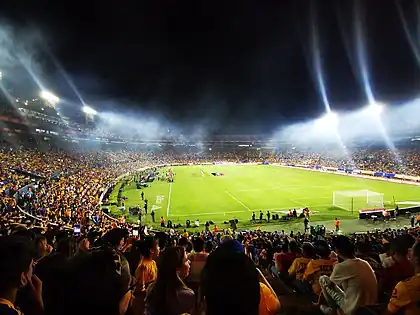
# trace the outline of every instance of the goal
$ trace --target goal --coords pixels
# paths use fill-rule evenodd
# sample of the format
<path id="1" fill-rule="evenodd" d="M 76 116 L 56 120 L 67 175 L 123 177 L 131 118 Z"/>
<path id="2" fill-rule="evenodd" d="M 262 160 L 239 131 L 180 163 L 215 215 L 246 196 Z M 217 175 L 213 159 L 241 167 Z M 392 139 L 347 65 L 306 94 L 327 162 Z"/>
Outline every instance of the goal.
<path id="1" fill-rule="evenodd" d="M 352 190 L 350 191 L 333 191 L 333 206 L 339 208 L 350 211 L 358 210 L 363 209 L 367 209 L 384 208 L 384 194 L 368 190 Z"/>

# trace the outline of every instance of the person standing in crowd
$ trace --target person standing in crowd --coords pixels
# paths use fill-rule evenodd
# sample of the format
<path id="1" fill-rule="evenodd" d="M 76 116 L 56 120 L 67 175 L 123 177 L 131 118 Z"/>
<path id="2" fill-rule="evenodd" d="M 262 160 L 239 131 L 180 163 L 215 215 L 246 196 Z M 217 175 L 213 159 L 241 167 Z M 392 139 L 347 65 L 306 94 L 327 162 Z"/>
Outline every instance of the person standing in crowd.
<path id="1" fill-rule="evenodd" d="M 141 197 L 144 202 L 144 192 L 142 190 L 141 195 Z"/>
<path id="2" fill-rule="evenodd" d="M 137 267 L 135 272 L 135 276 L 137 280 L 136 292 L 142 292 L 146 290 L 147 286 L 151 283 L 156 280 L 157 276 L 157 267 L 156 263 L 154 259 L 159 256 L 160 251 L 157 240 L 150 236 L 144 239 L 139 246 L 141 255 L 141 259 Z"/>
<path id="3" fill-rule="evenodd" d="M 159 260 L 158 273 L 156 281 L 150 285 L 147 291 L 145 301 L 145 315 L 176 315 L 186 313 L 191 314 L 195 308 L 195 293 L 185 285 L 184 280 L 188 275 L 190 270 L 190 263 L 187 257 L 186 250 L 182 247 L 173 247 L 171 248 L 166 248 L 162 253 Z"/>
<path id="4" fill-rule="evenodd" d="M 150 214 L 152 219 L 152 222 L 155 223 L 155 213 L 153 209 L 152 210 Z"/>
<path id="5" fill-rule="evenodd" d="M 160 223 L 161 227 L 165 228 L 163 227 L 165 227 L 165 220 L 163 216 L 161 216 Z"/>
<path id="6" fill-rule="evenodd" d="M 21 315 L 20 310 L 15 306 L 18 291 L 28 286 L 32 299 L 32 310 L 38 313 L 42 313 L 44 306 L 42 296 L 42 282 L 33 273 L 33 258 L 29 242 L 27 239 L 17 236 L 11 236 L 0 238 L 0 253 L 1 257 L 0 262 L 0 314 L 9 315 Z"/>
<path id="7" fill-rule="evenodd" d="M 187 278 L 187 282 L 190 288 L 197 292 L 200 283 L 202 270 L 203 270 L 207 259 L 208 255 L 204 250 L 204 240 L 201 238 L 196 238 L 193 242 L 193 252 L 188 255 L 188 259 L 190 260 L 191 264 L 191 268 L 189 277 Z"/>
<path id="8" fill-rule="evenodd" d="M 319 283 L 325 299 L 328 305 L 320 305 L 321 311 L 326 314 L 331 314 L 334 308 L 338 308 L 345 314 L 352 314 L 358 307 L 375 304 L 377 300 L 377 295 L 378 287 L 376 277 L 373 270 L 368 262 L 355 257 L 355 253 L 354 246 L 347 236 L 338 236 L 334 242 L 336 250 L 341 262 L 336 264 L 330 277 L 324 275 L 319 278 Z"/>
<path id="9" fill-rule="evenodd" d="M 398 282 L 392 293 L 392 296 L 388 304 L 387 309 L 388 313 L 393 314 L 401 313 L 402 310 L 405 315 L 413 315 L 420 314 L 420 247 L 420 243 L 413 244 L 411 255 L 411 261 L 414 267 L 415 271 L 415 275 L 412 277 L 403 281 Z"/>
<path id="10" fill-rule="evenodd" d="M 262 221 L 263 219 L 263 213 L 260 209 L 259 220 Z"/>
<path id="11" fill-rule="evenodd" d="M 267 217 L 267 222 L 270 222 L 271 215 L 269 211 L 268 210 L 266 215 Z"/>
<path id="12" fill-rule="evenodd" d="M 335 221 L 335 230 L 337 234 L 340 230 L 340 222 L 338 218 L 336 216 Z"/>
<path id="13" fill-rule="evenodd" d="M 225 244 L 218 248 L 208 256 L 207 261 L 202 274 L 200 290 L 202 297 L 200 300 L 199 310 L 205 315 L 230 315 L 234 314 L 249 315 L 259 315 L 260 291 L 259 274 L 252 260 L 243 253 L 224 248 Z"/>
<path id="14" fill-rule="evenodd" d="M 304 224 L 304 232 L 306 233 L 309 229 L 309 220 L 305 215 Z"/>

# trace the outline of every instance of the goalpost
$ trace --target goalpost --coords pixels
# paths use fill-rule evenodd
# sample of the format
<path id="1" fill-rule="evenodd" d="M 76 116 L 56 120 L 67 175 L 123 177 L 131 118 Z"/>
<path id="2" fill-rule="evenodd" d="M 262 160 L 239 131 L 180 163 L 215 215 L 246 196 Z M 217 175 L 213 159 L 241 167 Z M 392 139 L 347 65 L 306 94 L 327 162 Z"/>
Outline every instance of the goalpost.
<path id="1" fill-rule="evenodd" d="M 364 209 L 384 208 L 384 194 L 368 190 L 352 190 L 350 191 L 333 191 L 333 206 L 339 208 L 349 211 Z"/>

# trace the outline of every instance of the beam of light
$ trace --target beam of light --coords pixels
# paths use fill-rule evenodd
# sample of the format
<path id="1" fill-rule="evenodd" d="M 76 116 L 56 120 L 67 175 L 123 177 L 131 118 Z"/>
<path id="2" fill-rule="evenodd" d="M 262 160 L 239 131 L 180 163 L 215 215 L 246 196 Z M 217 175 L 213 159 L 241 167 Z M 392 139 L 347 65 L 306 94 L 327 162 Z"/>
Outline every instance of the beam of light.
<path id="1" fill-rule="evenodd" d="M 412 36 L 412 35 L 409 29 L 408 23 L 404 15 L 404 13 L 400 4 L 398 0 L 395 1 L 397 8 L 398 12 L 403 26 L 404 32 L 408 41 L 408 42 L 417 62 L 417 63 L 420 68 L 420 53 L 419 46 L 415 40 L 420 34 L 420 7 L 418 3 L 416 2 L 418 29 L 417 36 Z"/>
<path id="2" fill-rule="evenodd" d="M 62 65 L 60 64 L 53 54 L 49 51 L 47 51 L 47 52 L 51 59 L 54 64 L 60 73 L 64 78 L 74 93 L 78 98 L 83 106 L 87 105 L 86 104 L 84 100 L 79 91 L 71 79 L 70 79 Z"/>
<path id="3" fill-rule="evenodd" d="M 42 90 L 40 93 L 41 98 L 42 98 L 47 101 L 53 104 L 57 104 L 60 100 L 59 98 L 50 92 L 45 90 Z"/>
<path id="4" fill-rule="evenodd" d="M 357 58 L 358 64 L 360 71 L 360 78 L 362 82 L 365 93 L 367 99 L 369 104 L 376 104 L 375 98 L 374 98 L 370 82 L 368 67 L 365 38 L 363 33 L 364 17 L 360 5 L 360 0 L 356 0 L 354 7 L 354 14 L 353 18 L 354 24 L 354 32 Z M 385 142 L 385 143 L 392 152 L 396 159 L 397 160 L 401 160 L 397 149 L 389 136 L 385 127 L 381 120 L 379 114 L 373 118 Z"/>
<path id="5" fill-rule="evenodd" d="M 385 105 L 381 103 L 375 102 L 376 103 L 372 103 L 366 106 L 366 109 L 365 109 L 368 114 L 374 116 L 378 116 L 383 112 Z"/>
<path id="6" fill-rule="evenodd" d="M 317 120 L 317 124 L 319 127 L 326 128 L 337 128 L 339 123 L 339 118 L 337 114 L 334 112 L 330 111 Z"/>
<path id="7" fill-rule="evenodd" d="M 99 113 L 96 110 L 90 107 L 85 105 L 85 106 L 82 107 L 82 111 L 87 114 L 90 115 L 96 115 Z"/>
<path id="8" fill-rule="evenodd" d="M 312 32 L 311 33 L 311 43 L 312 57 L 316 78 L 319 93 L 323 102 L 326 112 L 331 112 L 331 107 L 327 95 L 324 78 L 322 65 L 321 62 L 321 56 L 318 32 L 318 28 L 316 14 L 314 11 L 313 2 L 311 8 L 311 24 L 310 22 Z"/>
<path id="9" fill-rule="evenodd" d="M 369 74 L 368 71 L 367 59 L 365 39 L 362 28 L 363 20 L 364 21 L 360 7 L 360 0 L 356 0 L 354 8 L 354 14 L 353 18 L 354 24 L 354 30 L 356 50 L 358 64 L 360 72 L 360 78 L 362 82 L 365 93 L 369 104 L 375 103 L 375 101 L 371 87 Z"/>
<path id="10" fill-rule="evenodd" d="M 321 59 L 321 47 L 319 37 L 318 21 L 317 16 L 315 9 L 315 1 L 312 1 L 310 13 L 311 17 L 311 43 L 312 57 L 316 78 L 319 93 L 321 97 L 326 113 L 327 114 L 316 122 L 317 128 L 321 128 L 330 132 L 334 135 L 336 141 L 339 145 L 347 159 L 351 162 L 351 158 L 348 152 L 338 129 L 339 119 L 337 114 L 331 111 L 330 103 L 328 99 L 324 77 L 324 74 Z"/>

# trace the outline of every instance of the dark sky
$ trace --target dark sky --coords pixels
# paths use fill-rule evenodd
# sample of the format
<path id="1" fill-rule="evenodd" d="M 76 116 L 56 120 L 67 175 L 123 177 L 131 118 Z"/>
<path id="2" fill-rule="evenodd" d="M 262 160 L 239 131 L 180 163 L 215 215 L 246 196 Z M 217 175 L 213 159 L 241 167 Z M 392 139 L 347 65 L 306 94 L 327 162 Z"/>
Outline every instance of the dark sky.
<path id="1" fill-rule="evenodd" d="M 207 119 L 218 122 L 218 132 L 241 133 L 267 133 L 278 125 L 317 117 L 325 111 L 318 91 L 311 45 L 311 34 L 318 33 L 320 53 L 329 101 L 334 110 L 355 109 L 367 103 L 359 78 L 360 71 L 356 53 L 354 25 L 360 23 L 365 40 L 369 72 L 374 94 L 379 101 L 400 103 L 416 96 L 419 84 L 419 67 L 409 44 L 394 0 L 359 0 L 360 8 L 356 10 L 357 1 L 335 0 L 304 1 L 300 0 L 252 1 L 240 0 L 216 1 L 179 0 L 117 1 L 91 1 L 87 0 L 33 1 L 1 1 L 0 14 L 17 29 L 38 28 L 48 40 L 48 49 L 66 71 L 85 99 L 91 100 L 99 111 L 108 102 L 98 100 L 114 100 L 113 104 L 125 104 L 146 111 L 163 115 L 172 121 L 182 123 Z M 47 83 L 60 93 L 72 97 L 58 70 L 51 66 L 46 66 L 46 70 L 52 81 Z M 420 37 L 416 30 L 415 1 L 404 0 L 402 8 L 413 36 Z"/>

